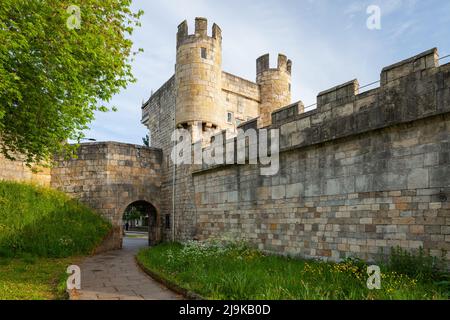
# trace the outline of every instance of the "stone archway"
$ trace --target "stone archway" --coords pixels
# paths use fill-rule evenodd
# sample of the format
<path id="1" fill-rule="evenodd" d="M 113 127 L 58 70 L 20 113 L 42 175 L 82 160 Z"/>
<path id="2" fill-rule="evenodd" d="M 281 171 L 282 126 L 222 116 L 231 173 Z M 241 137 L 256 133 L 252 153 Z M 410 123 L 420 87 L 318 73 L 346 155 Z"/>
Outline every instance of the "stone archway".
<path id="1" fill-rule="evenodd" d="M 162 150 L 158 149 L 114 142 L 100 142 L 94 143 L 82 144 L 77 151 L 77 157 L 68 160 L 64 158 L 55 159 L 56 163 L 52 169 L 51 186 L 58 189 L 79 200 L 99 213 L 103 217 L 111 222 L 112 228 L 110 233 L 104 240 L 101 246 L 97 248 L 97 252 L 113 250 L 122 248 L 122 217 L 127 207 L 137 201 L 144 201 L 152 205 L 155 219 L 150 233 L 152 243 L 157 243 L 161 241 L 160 219 L 159 215 L 160 201 Z"/>
<path id="2" fill-rule="evenodd" d="M 137 200 L 127 205 L 122 215 L 122 216 L 134 208 L 141 213 L 144 218 L 148 219 L 147 227 L 148 235 L 148 245 L 151 246 L 156 244 L 161 241 L 160 236 L 160 221 L 159 212 L 157 208 L 150 202 L 145 200 Z"/>

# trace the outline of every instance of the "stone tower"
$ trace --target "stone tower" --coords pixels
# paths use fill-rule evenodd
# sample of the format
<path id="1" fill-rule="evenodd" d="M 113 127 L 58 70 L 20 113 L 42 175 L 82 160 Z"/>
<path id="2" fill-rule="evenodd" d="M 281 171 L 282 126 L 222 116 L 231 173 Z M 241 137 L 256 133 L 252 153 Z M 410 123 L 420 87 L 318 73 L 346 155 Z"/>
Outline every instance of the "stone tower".
<path id="1" fill-rule="evenodd" d="M 212 132 L 218 130 L 220 126 L 222 114 L 218 109 L 223 105 L 221 97 L 222 53 L 222 38 L 221 29 L 215 23 L 212 28 L 212 36 L 207 35 L 208 24 L 206 18 L 195 18 L 195 33 L 191 35 L 188 34 L 188 26 L 186 20 L 178 26 L 177 41 L 176 68 L 175 74 L 176 90 L 176 123 L 177 127 L 182 127 L 191 130 L 194 142 L 200 137 L 199 134 L 208 131 Z"/>
<path id="2" fill-rule="evenodd" d="M 269 54 L 266 54 L 257 59 L 257 83 L 260 87 L 260 94 L 261 100 L 259 113 L 260 115 L 258 127 L 264 127 L 271 124 L 271 113 L 274 111 L 291 103 L 291 73 L 292 63 L 285 55 L 279 54 L 277 68 L 270 68 L 269 59 Z"/>

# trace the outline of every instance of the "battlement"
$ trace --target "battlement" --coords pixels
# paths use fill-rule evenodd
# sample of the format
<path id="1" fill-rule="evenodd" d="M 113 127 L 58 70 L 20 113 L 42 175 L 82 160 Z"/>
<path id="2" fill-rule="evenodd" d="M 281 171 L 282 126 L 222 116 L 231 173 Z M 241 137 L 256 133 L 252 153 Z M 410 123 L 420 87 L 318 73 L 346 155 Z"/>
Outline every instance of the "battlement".
<path id="1" fill-rule="evenodd" d="M 416 73 L 420 79 L 428 71 L 439 67 L 438 54 L 437 48 L 433 48 L 409 58 L 393 64 L 382 69 L 380 76 L 380 88 L 374 89 L 375 90 L 379 90 L 386 87 L 398 86 L 404 78 Z M 339 85 L 327 90 L 320 92 L 317 97 L 317 108 L 323 111 L 330 110 L 340 105 L 343 105 L 365 97 L 366 95 L 360 95 L 359 89 L 360 89 L 359 83 L 357 79 L 355 79 Z"/>
<path id="2" fill-rule="evenodd" d="M 448 102 L 450 98 L 450 63 L 439 67 L 437 49 L 431 49 L 408 59 L 384 68 L 381 73 L 381 87 L 360 93 L 358 80 L 352 80 L 319 93 L 317 98 L 318 108 L 304 113 L 304 107 L 301 101 L 285 106 L 271 113 L 272 122 L 270 126 L 265 126 L 266 129 L 280 129 L 280 148 L 282 152 L 295 149 L 299 149 L 318 144 L 394 126 L 417 121 L 436 116 L 450 113 L 450 106 Z M 257 129 L 257 118 L 242 124 L 238 128 L 243 130 Z M 200 171 L 212 169 L 216 166 L 204 165 Z M 231 142 L 227 140 L 224 145 Z"/>
<path id="3" fill-rule="evenodd" d="M 359 92 L 359 83 L 357 79 L 354 79 L 343 84 L 339 85 L 327 90 L 320 92 L 317 97 L 317 107 L 320 108 L 332 102 L 339 101 L 341 102 L 349 99 L 353 99 Z"/>
<path id="4" fill-rule="evenodd" d="M 272 128 L 281 128 L 281 149 L 298 148 L 333 140 L 399 124 L 406 123 L 450 112 L 448 103 L 450 80 L 450 63 L 439 67 L 437 49 L 431 49 L 408 59 L 384 68 L 381 73 L 380 87 L 365 92 L 359 93 L 359 84 L 356 79 L 321 92 L 317 98 L 317 109 L 306 113 L 297 112 L 295 104 L 272 114 Z"/>
<path id="5" fill-rule="evenodd" d="M 393 81 L 401 78 L 415 72 L 437 67 L 439 66 L 438 58 L 439 60 L 438 52 L 437 48 L 433 48 L 417 55 L 394 64 L 386 67 L 382 70 L 380 78 L 381 85 L 383 86 Z"/>
<path id="6" fill-rule="evenodd" d="M 208 26 L 208 22 L 206 18 L 198 17 L 195 20 L 195 30 L 194 34 L 189 35 L 189 30 L 187 21 L 185 20 L 178 26 L 177 39 L 177 49 L 181 45 L 186 41 L 201 38 L 208 38 L 220 41 L 221 43 L 222 37 L 222 32 L 219 26 L 214 23 L 212 27 L 212 35 L 210 38 L 207 33 Z"/>
<path id="7" fill-rule="evenodd" d="M 269 54 L 265 54 L 257 59 L 257 75 L 259 75 L 266 71 L 271 71 L 269 70 L 278 71 L 285 71 L 290 74 L 291 74 L 292 66 L 292 61 L 287 59 L 286 55 L 282 54 L 278 54 L 277 68 L 270 68 L 270 56 Z"/>

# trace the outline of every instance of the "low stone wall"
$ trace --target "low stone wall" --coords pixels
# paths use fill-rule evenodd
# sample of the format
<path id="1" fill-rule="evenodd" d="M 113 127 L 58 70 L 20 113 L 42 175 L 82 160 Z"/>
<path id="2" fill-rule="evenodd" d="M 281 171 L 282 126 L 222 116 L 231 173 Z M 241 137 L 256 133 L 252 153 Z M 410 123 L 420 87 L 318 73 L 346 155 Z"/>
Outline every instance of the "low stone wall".
<path id="1" fill-rule="evenodd" d="M 0 180 L 4 180 L 36 183 L 40 185 L 49 186 L 51 178 L 50 175 L 50 169 L 43 167 L 33 167 L 31 168 L 26 165 L 22 157 L 17 157 L 17 160 L 13 161 L 7 159 L 2 155 L 0 153 Z"/>

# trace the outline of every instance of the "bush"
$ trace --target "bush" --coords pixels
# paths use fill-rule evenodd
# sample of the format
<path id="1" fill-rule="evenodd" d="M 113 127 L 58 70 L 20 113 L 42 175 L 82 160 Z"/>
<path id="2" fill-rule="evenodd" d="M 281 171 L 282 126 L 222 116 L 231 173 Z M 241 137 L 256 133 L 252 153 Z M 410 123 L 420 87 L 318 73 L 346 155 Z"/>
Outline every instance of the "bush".
<path id="1" fill-rule="evenodd" d="M 387 266 L 388 270 L 409 276 L 422 281 L 432 280 L 440 280 L 442 276 L 444 276 L 446 268 L 446 264 L 445 259 L 432 256 L 421 247 L 417 253 L 408 252 L 400 247 L 396 247 L 391 249 Z"/>
<path id="2" fill-rule="evenodd" d="M 0 255 L 4 257 L 25 256 L 49 257 L 56 258 L 88 254 L 97 246 L 108 233 L 111 227 L 109 223 L 86 207 L 62 193 L 52 189 L 19 183 L 0 181 Z"/>

